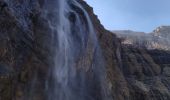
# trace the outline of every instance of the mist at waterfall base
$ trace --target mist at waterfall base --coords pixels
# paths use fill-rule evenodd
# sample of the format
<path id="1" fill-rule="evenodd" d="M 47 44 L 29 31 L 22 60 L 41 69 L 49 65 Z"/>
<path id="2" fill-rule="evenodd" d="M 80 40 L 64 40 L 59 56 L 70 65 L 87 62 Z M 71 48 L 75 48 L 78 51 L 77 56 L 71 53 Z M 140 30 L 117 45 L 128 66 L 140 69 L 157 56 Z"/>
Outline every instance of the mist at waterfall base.
<path id="1" fill-rule="evenodd" d="M 96 34 L 91 21 L 87 13 L 81 5 L 75 0 L 54 0 L 48 1 L 44 2 L 44 12 L 42 16 L 48 19 L 48 23 L 50 27 L 53 34 L 52 44 L 54 45 L 55 51 L 54 64 L 49 72 L 48 78 L 46 82 L 46 89 L 48 100 L 110 100 L 110 97 L 108 96 L 106 84 L 104 63 L 100 49 L 100 48 L 97 42 Z"/>

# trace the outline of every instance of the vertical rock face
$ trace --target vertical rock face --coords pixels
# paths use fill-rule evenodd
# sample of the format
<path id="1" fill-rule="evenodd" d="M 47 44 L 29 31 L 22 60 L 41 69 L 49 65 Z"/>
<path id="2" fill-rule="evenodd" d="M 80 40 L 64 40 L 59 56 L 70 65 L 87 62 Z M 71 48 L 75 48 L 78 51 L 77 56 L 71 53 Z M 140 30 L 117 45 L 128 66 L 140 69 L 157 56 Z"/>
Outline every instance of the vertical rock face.
<path id="1" fill-rule="evenodd" d="M 0 77 L 0 100 L 77 100 L 170 100 L 170 85 L 169 60 L 170 55 L 169 51 L 159 50 L 151 50 L 144 48 L 139 48 L 138 46 L 121 44 L 120 39 L 116 37 L 113 33 L 104 29 L 97 17 L 93 12 L 92 8 L 87 5 L 83 0 L 4 0 L 0 0 Z"/>
<path id="2" fill-rule="evenodd" d="M 123 66 L 122 67 L 125 78 L 126 78 L 129 85 L 130 93 L 130 98 L 133 100 L 167 100 L 170 98 L 169 85 L 169 77 L 167 71 L 164 70 L 168 70 L 169 61 L 169 51 L 155 50 L 150 50 L 139 48 L 138 48 L 131 46 L 123 45 L 121 51 L 122 49 L 121 53 Z"/>
<path id="3" fill-rule="evenodd" d="M 22 0 L 1 0 L 0 3 L 1 7 L 0 16 L 0 42 L 1 40 L 0 47 L 0 82 L 1 86 L 0 87 L 0 99 L 3 100 L 43 100 L 43 91 L 44 85 L 45 75 L 47 72 L 48 67 L 50 64 L 50 57 L 52 56 L 49 48 L 52 46 L 49 44 L 49 40 L 51 35 L 47 33 L 51 30 L 45 25 L 47 25 L 46 21 L 41 15 L 40 9 L 41 11 L 40 5 L 38 1 L 26 0 L 28 1 Z M 34 96 L 36 98 L 32 98 L 33 94 L 38 96 Z"/>
<path id="4" fill-rule="evenodd" d="M 118 33 L 117 34 L 121 39 L 121 48 L 122 70 L 124 76 L 128 83 L 129 91 L 130 94 L 129 97 L 130 100 L 166 100 L 170 99 L 170 92 L 169 88 L 170 84 L 169 71 L 169 59 L 170 55 L 169 46 L 169 42 L 168 40 L 170 31 L 169 30 L 169 26 L 163 26 L 156 29 L 151 33 L 145 34 L 139 34 L 139 32 L 137 32 L 127 31 L 130 33 L 128 33 L 124 31 L 113 31 Z"/>
<path id="5" fill-rule="evenodd" d="M 146 48 L 151 43 L 147 43 L 153 41 L 158 43 L 161 45 L 166 42 L 160 39 L 156 40 L 154 39 L 158 38 L 151 34 L 151 36 L 146 34 L 142 32 L 137 32 L 127 31 L 125 32 L 131 33 L 130 36 L 125 34 L 121 35 L 122 36 L 132 40 L 132 41 L 136 40 L 138 42 L 132 42 L 132 44 L 126 44 L 122 43 L 122 40 L 123 39 L 119 39 L 114 35 L 115 34 L 108 31 L 107 31 L 101 26 L 100 21 L 96 20 L 99 18 L 93 14 L 92 9 L 87 6 L 87 5 L 83 3 L 89 13 L 91 17 L 96 30 L 98 32 L 98 36 L 99 40 L 103 53 L 105 57 L 107 71 L 107 75 L 108 81 L 110 85 L 109 86 L 112 92 L 112 94 L 113 100 L 169 100 L 170 98 L 170 93 L 169 86 L 170 88 L 169 71 L 169 57 L 170 57 L 168 49 L 164 48 L 167 44 L 161 48 L 156 47 L 152 46 L 152 50 L 151 47 Z M 139 34 L 140 35 L 132 34 L 135 33 Z M 153 38 L 151 40 L 151 37 L 155 37 Z M 118 36 L 120 35 L 119 33 Z"/>
<path id="6" fill-rule="evenodd" d="M 54 46 L 52 50 L 54 49 L 54 56 L 53 60 L 54 64 L 50 68 L 46 82 L 46 86 L 47 98 L 49 100 L 56 100 L 54 99 L 61 100 L 101 100 L 105 99 L 109 100 L 110 99 L 105 91 L 107 91 L 107 86 L 105 80 L 105 74 L 104 63 L 100 47 L 98 44 L 98 42 L 95 31 L 90 18 L 83 6 L 79 2 L 75 0 L 54 0 L 51 4 L 47 0 L 46 9 L 45 9 L 48 16 L 44 18 L 46 18 L 55 36 L 53 38 Z M 51 9 L 48 8 L 51 7 Z"/>
<path id="7" fill-rule="evenodd" d="M 0 89 L 0 99 L 5 100 L 65 100 L 109 100 L 112 98 L 110 94 L 106 80 L 106 70 L 104 66 L 104 60 L 97 37 L 90 18 L 83 6 L 81 5 L 82 1 L 77 0 L 52 0 L 54 1 L 42 0 L 37 1 L 31 0 L 0 0 L 1 7 L 0 22 L 0 33 L 1 31 L 0 38 L 1 41 L 0 46 L 0 60 L 1 58 L 0 67 L 0 82 L 1 80 Z"/>
<path id="8" fill-rule="evenodd" d="M 120 41 L 116 36 L 116 35 L 109 31 L 105 30 L 103 26 L 101 25 L 99 20 L 98 19 L 96 15 L 94 15 L 93 10 L 92 8 L 88 6 L 85 2 L 81 1 L 81 3 L 87 11 L 89 14 L 92 20 L 94 26 L 97 33 L 98 41 L 99 39 L 99 44 L 100 44 L 103 56 L 104 56 L 105 66 L 107 70 L 107 82 L 109 87 L 109 91 L 113 100 L 126 100 L 127 96 L 128 98 L 129 93 L 126 80 L 125 79 L 122 72 L 121 71 L 121 65 L 122 67 L 120 52 Z"/>

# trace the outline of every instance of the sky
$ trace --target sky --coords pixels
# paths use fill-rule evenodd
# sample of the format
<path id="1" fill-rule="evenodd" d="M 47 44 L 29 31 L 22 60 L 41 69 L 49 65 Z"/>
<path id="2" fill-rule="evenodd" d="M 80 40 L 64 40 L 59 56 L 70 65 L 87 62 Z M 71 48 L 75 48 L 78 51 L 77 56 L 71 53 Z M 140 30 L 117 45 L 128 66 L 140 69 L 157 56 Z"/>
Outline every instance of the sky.
<path id="1" fill-rule="evenodd" d="M 170 0 L 85 0 L 89 5 L 93 7 L 95 13 L 98 17 L 106 29 L 111 30 L 132 30 L 136 31 L 149 32 L 153 31 L 156 27 L 164 25 L 170 25 Z"/>

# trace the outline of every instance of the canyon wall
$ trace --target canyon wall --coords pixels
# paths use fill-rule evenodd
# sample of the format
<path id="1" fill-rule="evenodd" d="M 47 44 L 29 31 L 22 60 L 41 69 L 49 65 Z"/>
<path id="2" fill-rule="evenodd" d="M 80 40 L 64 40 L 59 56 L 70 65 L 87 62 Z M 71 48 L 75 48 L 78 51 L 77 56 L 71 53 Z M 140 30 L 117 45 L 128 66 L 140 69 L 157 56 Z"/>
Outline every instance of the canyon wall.
<path id="1" fill-rule="evenodd" d="M 56 30 L 52 30 L 49 23 L 49 19 L 54 21 L 53 17 L 59 16 L 51 12 L 53 11 L 51 6 L 45 7 L 46 3 L 54 4 L 54 2 L 46 0 L 0 0 L 0 60 L 0 100 L 48 100 L 49 93 L 46 92 L 47 84 L 47 79 L 52 80 L 54 79 L 49 79 L 49 74 L 50 69 L 54 64 L 53 60 L 55 57 L 55 47 L 58 43 L 53 43 L 56 38 L 52 38 L 56 35 L 52 32 Z M 96 78 L 98 76 L 102 76 L 106 78 L 106 79 L 103 85 L 107 98 L 114 100 L 170 100 L 170 66 L 169 68 L 170 60 L 170 55 L 169 51 L 162 50 L 156 49 L 152 50 L 145 48 L 138 47 L 138 46 L 122 44 L 121 39 L 117 37 L 114 33 L 107 30 L 103 27 L 97 17 L 94 13 L 92 8 L 83 0 L 77 0 L 83 7 L 87 12 L 91 20 L 94 27 L 97 38 L 97 42 L 101 51 L 100 51 L 102 55 L 96 57 L 102 57 L 103 62 L 106 69 L 106 74 L 96 75 L 91 68 L 86 67 L 80 70 L 86 74 L 82 74 L 87 76 L 86 71 L 88 75 L 85 83 L 87 82 L 89 91 L 87 92 L 95 98 L 94 100 L 109 100 L 105 98 L 101 98 L 100 86 Z M 88 55 L 81 57 L 85 60 L 78 60 L 77 65 L 79 64 L 92 65 L 93 60 L 94 56 L 91 47 L 88 46 Z M 83 19 L 85 19 L 81 10 L 75 6 L 73 8 L 79 15 Z M 75 15 L 70 13 L 69 20 L 73 23 L 75 20 Z M 84 27 L 88 29 L 87 23 L 84 23 Z M 47 13 L 47 8 L 50 9 L 51 13 Z M 101 62 L 99 59 L 97 63 Z M 94 68 L 100 68 L 99 66 Z"/>

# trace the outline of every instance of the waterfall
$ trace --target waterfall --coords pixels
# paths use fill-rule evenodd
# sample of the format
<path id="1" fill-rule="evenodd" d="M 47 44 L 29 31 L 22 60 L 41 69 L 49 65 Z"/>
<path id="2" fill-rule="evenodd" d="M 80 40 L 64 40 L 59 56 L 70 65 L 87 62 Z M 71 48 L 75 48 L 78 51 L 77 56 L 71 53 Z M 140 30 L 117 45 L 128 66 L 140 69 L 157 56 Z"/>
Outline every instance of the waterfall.
<path id="1" fill-rule="evenodd" d="M 53 33 L 53 39 L 51 40 L 55 45 L 54 50 L 55 48 L 54 64 L 49 72 L 49 76 L 46 84 L 46 88 L 48 95 L 48 100 L 108 100 L 108 98 L 106 99 L 106 90 L 104 86 L 105 82 L 105 72 L 104 63 L 100 49 L 100 48 L 97 42 L 96 34 L 89 16 L 82 6 L 80 5 L 78 1 L 74 0 L 58 0 L 48 1 L 46 0 L 45 5 L 45 12 L 44 16 L 47 17 L 50 27 Z"/>

